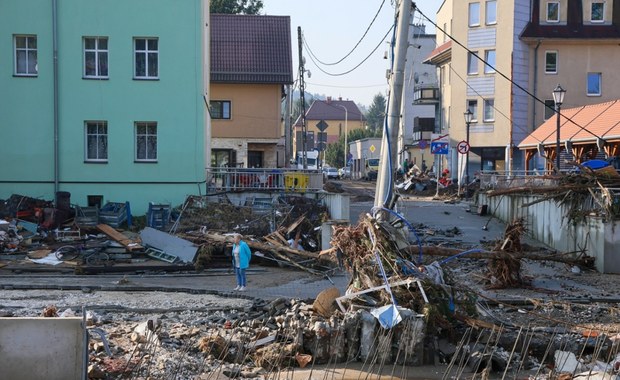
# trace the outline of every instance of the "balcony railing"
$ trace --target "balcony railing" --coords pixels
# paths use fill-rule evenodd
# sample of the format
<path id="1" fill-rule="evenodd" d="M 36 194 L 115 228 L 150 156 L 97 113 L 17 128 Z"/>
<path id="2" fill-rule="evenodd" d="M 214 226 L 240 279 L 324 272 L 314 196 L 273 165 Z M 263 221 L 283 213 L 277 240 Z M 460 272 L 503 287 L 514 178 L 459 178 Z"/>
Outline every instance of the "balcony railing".
<path id="1" fill-rule="evenodd" d="M 211 193 L 226 192 L 259 191 L 267 192 L 278 191 L 307 192 L 314 192 L 322 190 L 323 186 L 323 176 L 320 171 L 312 170 L 304 170 L 273 168 L 262 168 L 258 169 L 221 167 L 223 168 L 207 168 L 207 191 Z"/>

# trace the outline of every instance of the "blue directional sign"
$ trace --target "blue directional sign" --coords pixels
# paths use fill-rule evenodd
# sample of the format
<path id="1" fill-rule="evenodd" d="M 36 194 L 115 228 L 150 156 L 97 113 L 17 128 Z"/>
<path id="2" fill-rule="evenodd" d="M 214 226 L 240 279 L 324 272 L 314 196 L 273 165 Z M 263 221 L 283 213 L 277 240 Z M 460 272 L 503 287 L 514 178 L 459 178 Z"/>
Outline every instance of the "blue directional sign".
<path id="1" fill-rule="evenodd" d="M 447 155 L 449 151 L 449 135 L 444 135 L 432 134 L 430 154 Z"/>
<path id="2" fill-rule="evenodd" d="M 447 155 L 449 150 L 449 143 L 439 142 L 432 142 L 431 145 L 431 154 Z"/>

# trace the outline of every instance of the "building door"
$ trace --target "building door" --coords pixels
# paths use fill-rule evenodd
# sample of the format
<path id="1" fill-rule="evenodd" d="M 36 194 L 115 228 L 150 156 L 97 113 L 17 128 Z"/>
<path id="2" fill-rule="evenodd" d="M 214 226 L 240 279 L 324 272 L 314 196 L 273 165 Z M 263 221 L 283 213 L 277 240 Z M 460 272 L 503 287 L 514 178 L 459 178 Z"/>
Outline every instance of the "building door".
<path id="1" fill-rule="evenodd" d="M 248 150 L 248 167 L 251 168 L 262 168 L 264 164 L 263 158 L 264 152 L 262 151 L 256 151 Z"/>

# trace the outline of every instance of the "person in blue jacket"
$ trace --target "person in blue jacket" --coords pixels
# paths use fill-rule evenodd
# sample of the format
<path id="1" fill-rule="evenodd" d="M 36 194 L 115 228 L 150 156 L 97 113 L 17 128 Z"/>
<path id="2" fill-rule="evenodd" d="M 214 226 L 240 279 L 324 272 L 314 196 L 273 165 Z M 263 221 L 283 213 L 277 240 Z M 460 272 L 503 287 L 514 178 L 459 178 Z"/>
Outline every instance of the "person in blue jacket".
<path id="1" fill-rule="evenodd" d="M 247 243 L 241 240 L 241 235 L 236 233 L 233 237 L 233 241 L 232 254 L 233 261 L 232 261 L 236 276 L 237 286 L 234 290 L 242 291 L 246 290 L 246 270 L 249 266 L 250 261 L 251 257 L 251 252 L 249 247 Z"/>

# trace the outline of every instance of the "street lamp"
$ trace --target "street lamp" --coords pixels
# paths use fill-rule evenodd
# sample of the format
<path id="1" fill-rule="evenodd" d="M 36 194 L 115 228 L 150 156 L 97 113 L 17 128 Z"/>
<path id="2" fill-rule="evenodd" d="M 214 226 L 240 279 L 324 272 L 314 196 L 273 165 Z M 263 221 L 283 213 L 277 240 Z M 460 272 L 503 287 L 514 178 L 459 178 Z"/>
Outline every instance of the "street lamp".
<path id="1" fill-rule="evenodd" d="M 348 159 L 347 155 L 348 147 L 348 119 L 348 112 L 347 108 L 343 105 L 338 105 L 338 106 L 343 108 L 345 112 L 345 125 L 344 146 L 344 168 L 348 167 Z"/>
<path id="2" fill-rule="evenodd" d="M 557 117 L 556 132 L 556 172 L 559 173 L 560 171 L 560 109 L 563 102 L 566 91 L 562 88 L 559 83 L 553 91 L 553 97 L 555 105 L 555 109 Z"/>
<path id="3" fill-rule="evenodd" d="M 466 180 L 465 184 L 469 184 L 469 152 L 471 149 L 470 142 L 469 144 L 470 136 L 470 125 L 473 119 L 473 114 L 469 108 L 464 114 L 464 117 L 466 125 L 466 141 L 469 148 L 467 151 L 466 156 L 466 173 L 465 178 L 466 176 Z"/>

